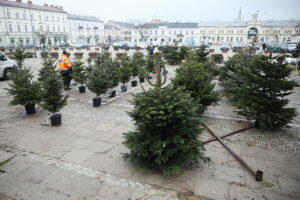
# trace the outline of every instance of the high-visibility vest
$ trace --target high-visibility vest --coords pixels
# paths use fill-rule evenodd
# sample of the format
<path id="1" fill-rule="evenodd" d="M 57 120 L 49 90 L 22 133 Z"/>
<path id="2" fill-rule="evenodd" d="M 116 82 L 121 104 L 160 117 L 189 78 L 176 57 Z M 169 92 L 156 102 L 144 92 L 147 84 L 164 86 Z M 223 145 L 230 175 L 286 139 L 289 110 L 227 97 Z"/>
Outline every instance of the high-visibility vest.
<path id="1" fill-rule="evenodd" d="M 58 59 L 58 66 L 59 70 L 65 70 L 69 69 L 69 68 L 71 65 L 70 61 L 67 55 L 63 54 L 61 54 Z"/>

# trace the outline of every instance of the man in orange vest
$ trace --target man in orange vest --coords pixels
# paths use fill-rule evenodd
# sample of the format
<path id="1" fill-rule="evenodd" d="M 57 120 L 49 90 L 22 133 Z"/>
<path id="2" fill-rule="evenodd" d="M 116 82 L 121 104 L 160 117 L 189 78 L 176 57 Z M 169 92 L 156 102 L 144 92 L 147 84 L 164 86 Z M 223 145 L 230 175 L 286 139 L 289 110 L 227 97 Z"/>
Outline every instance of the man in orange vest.
<path id="1" fill-rule="evenodd" d="M 59 56 L 58 61 L 58 67 L 63 78 L 64 89 L 66 90 L 70 90 L 71 89 L 70 86 L 69 88 L 72 77 L 72 69 L 71 64 L 69 59 L 69 55 L 66 51 L 62 51 L 64 52 Z"/>

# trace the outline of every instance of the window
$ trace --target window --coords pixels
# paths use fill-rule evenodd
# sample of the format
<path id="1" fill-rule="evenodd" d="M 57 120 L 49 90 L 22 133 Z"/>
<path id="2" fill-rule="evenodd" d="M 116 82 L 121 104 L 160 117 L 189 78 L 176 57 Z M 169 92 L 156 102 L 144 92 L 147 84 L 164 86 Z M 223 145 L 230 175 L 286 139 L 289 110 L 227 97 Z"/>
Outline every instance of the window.
<path id="1" fill-rule="evenodd" d="M 31 15 L 31 19 L 33 20 L 34 19 L 34 15 L 32 13 Z"/>
<path id="2" fill-rule="evenodd" d="M 29 26 L 25 25 L 25 32 L 28 32 L 28 27 Z"/>
<path id="3" fill-rule="evenodd" d="M 52 16 L 52 21 L 54 21 L 54 16 Z"/>
<path id="4" fill-rule="evenodd" d="M 26 13 L 23 13 L 23 19 L 27 20 L 26 19 Z"/>
<path id="5" fill-rule="evenodd" d="M 60 20 L 58 16 L 57 19 L 58 22 Z"/>
<path id="6" fill-rule="evenodd" d="M 40 14 L 39 16 L 39 20 L 42 20 L 42 18 Z"/>
<path id="7" fill-rule="evenodd" d="M 53 32 L 55 32 L 55 26 L 53 26 Z"/>
<path id="8" fill-rule="evenodd" d="M 0 38 L 0 43 L 2 43 L 2 38 Z"/>
<path id="9" fill-rule="evenodd" d="M 157 35 L 157 31 L 155 31 L 155 35 Z"/>
<path id="10" fill-rule="evenodd" d="M 32 27 L 32 32 L 36 31 L 35 30 L 35 27 L 33 25 Z"/>
<path id="11" fill-rule="evenodd" d="M 191 35 L 194 35 L 194 31 L 191 31 Z"/>
<path id="12" fill-rule="evenodd" d="M 48 15 L 46 15 L 46 21 L 48 21 Z"/>
<path id="13" fill-rule="evenodd" d="M 284 43 L 286 40 L 285 36 L 282 41 Z"/>
<path id="14" fill-rule="evenodd" d="M 16 13 L 16 19 L 19 19 L 19 13 Z"/>
<path id="15" fill-rule="evenodd" d="M 7 12 L 7 18 L 10 19 L 11 17 L 10 16 L 10 12 Z"/>
<path id="16" fill-rule="evenodd" d="M 243 37 L 240 37 L 240 42 L 244 41 L 243 40 Z"/>
<path id="17" fill-rule="evenodd" d="M 47 28 L 48 33 L 50 30 L 48 25 Z"/>
<path id="18" fill-rule="evenodd" d="M 43 31 L 43 26 L 40 26 L 40 30 Z"/>
<path id="19" fill-rule="evenodd" d="M 164 35 L 164 30 L 162 30 L 162 35 Z"/>
<path id="20" fill-rule="evenodd" d="M 26 44 L 28 45 L 30 42 L 30 38 L 26 38 Z"/>
<path id="21" fill-rule="evenodd" d="M 60 27 L 58 25 L 58 32 L 60 32 Z"/>
<path id="22" fill-rule="evenodd" d="M 171 35 L 171 30 L 169 30 L 169 35 Z"/>
<path id="23" fill-rule="evenodd" d="M 22 32 L 21 31 L 20 25 L 17 25 L 17 28 L 18 32 Z"/>
<path id="24" fill-rule="evenodd" d="M 65 32 L 65 27 L 63 27 L 63 31 Z"/>
<path id="25" fill-rule="evenodd" d="M 175 36 L 176 34 L 176 30 L 175 29 L 173 33 L 174 33 Z"/>
<path id="26" fill-rule="evenodd" d="M 9 32 L 13 32 L 12 27 L 11 23 L 10 25 L 9 23 Z"/>
<path id="27" fill-rule="evenodd" d="M 232 36 L 230 41 L 233 42 L 233 38 Z"/>
<path id="28" fill-rule="evenodd" d="M 12 46 L 13 45 L 15 44 L 15 38 L 10 38 L 10 42 Z"/>

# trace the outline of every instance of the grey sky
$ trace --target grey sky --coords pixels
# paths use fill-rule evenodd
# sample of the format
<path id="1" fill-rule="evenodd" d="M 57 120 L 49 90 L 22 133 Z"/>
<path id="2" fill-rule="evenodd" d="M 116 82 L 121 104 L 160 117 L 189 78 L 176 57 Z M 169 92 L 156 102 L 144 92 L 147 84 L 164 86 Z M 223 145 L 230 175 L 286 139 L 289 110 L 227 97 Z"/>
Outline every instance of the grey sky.
<path id="1" fill-rule="evenodd" d="M 257 11 L 260 11 L 259 19 L 273 19 L 277 20 L 282 19 L 288 19 L 293 18 L 300 19 L 300 0 L 33 0 L 33 3 L 40 4 L 46 3 L 56 5 L 63 6 L 66 11 L 73 14 L 90 15 L 94 15 L 105 21 L 110 20 L 128 21 L 129 20 L 140 20 L 147 21 L 156 18 L 168 21 L 180 21 L 185 22 L 189 21 L 194 22 L 216 20 L 232 20 L 237 17 L 240 5 L 242 8 L 242 17 L 246 20 L 251 19 L 251 14 Z"/>

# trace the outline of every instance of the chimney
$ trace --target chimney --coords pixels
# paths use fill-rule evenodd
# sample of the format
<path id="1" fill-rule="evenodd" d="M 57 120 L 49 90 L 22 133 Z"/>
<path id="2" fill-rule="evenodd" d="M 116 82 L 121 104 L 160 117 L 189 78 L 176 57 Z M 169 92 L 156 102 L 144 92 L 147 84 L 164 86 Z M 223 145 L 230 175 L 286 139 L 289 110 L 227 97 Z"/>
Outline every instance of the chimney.
<path id="1" fill-rule="evenodd" d="M 28 0 L 28 4 L 30 5 L 34 5 L 33 4 L 31 0 Z"/>
<path id="2" fill-rule="evenodd" d="M 44 6 L 47 7 L 48 7 L 48 4 L 44 3 Z"/>
<path id="3" fill-rule="evenodd" d="M 22 3 L 22 0 L 16 0 L 17 3 Z"/>

